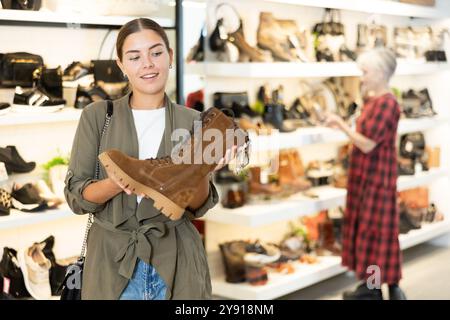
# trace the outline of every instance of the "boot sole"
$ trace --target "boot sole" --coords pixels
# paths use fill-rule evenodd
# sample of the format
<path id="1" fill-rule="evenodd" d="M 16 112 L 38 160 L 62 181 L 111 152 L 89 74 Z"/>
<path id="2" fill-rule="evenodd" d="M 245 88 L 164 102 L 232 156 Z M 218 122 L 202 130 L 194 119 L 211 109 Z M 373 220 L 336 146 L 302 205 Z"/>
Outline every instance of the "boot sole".
<path id="1" fill-rule="evenodd" d="M 144 185 L 133 179 L 128 175 L 114 163 L 107 153 L 105 152 L 99 155 L 99 159 L 105 168 L 109 168 L 119 180 L 126 188 L 131 190 L 137 194 L 143 194 L 148 197 L 154 200 L 153 206 L 160 211 L 171 220 L 177 220 L 181 218 L 185 210 L 185 209 L 179 206 L 171 200 L 162 194 L 155 190 L 149 187 Z"/>

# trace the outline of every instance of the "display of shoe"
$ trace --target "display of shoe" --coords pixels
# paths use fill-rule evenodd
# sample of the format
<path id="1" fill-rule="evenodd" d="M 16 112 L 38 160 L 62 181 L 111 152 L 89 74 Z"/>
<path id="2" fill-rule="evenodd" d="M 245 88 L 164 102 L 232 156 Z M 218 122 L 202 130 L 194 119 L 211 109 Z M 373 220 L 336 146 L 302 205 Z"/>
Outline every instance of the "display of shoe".
<path id="1" fill-rule="evenodd" d="M 38 205 L 44 202 L 44 199 L 40 197 L 39 192 L 39 190 L 31 183 L 26 183 L 26 184 L 22 186 L 15 183 L 14 182 L 12 189 L 11 195 L 14 199 L 19 201 L 23 204 L 38 204 Z"/>
<path id="2" fill-rule="evenodd" d="M 35 88 L 28 90 L 24 91 L 21 87 L 16 87 L 14 97 L 12 108 L 12 111 L 16 112 L 25 113 L 49 113 L 57 111 L 62 109 L 65 105 L 66 101 L 60 98 L 56 98 L 47 93 L 41 88 Z"/>
<path id="3" fill-rule="evenodd" d="M 65 188 L 65 178 L 67 173 L 68 167 L 68 165 L 58 165 L 51 167 L 48 172 L 49 184 L 50 182 L 51 189 L 56 196 L 56 198 L 63 202 L 65 202 L 64 188 Z"/>
<path id="4" fill-rule="evenodd" d="M 280 260 L 294 261 L 299 259 L 305 254 L 307 249 L 307 245 L 305 242 L 303 237 L 297 236 L 292 236 L 283 240 L 280 245 L 281 256 Z"/>
<path id="5" fill-rule="evenodd" d="M 8 247 L 4 247 L 3 250 L 2 260 L 0 262 L 0 273 L 5 278 L 9 279 L 9 293 L 15 298 L 29 298 L 30 295 L 25 285 L 23 273 L 19 265 L 17 258 L 17 251 L 13 249 Z"/>
<path id="6" fill-rule="evenodd" d="M 264 121 L 266 124 L 270 124 L 274 128 L 278 130 L 283 133 L 295 131 L 296 129 L 297 128 L 288 126 L 288 123 L 284 122 L 283 113 L 283 107 L 278 104 L 270 103 L 265 106 L 265 111 L 263 117 Z"/>
<path id="7" fill-rule="evenodd" d="M 334 174 L 334 160 L 326 161 L 320 161 L 316 160 L 310 162 L 307 167 L 306 174 L 307 177 L 311 182 L 314 187 L 319 186 L 330 185 L 331 181 Z"/>
<path id="8" fill-rule="evenodd" d="M 18 259 L 20 267 L 23 273 L 25 285 L 28 291 L 33 298 L 39 300 L 46 300 L 51 299 L 51 290 L 49 273 L 51 266 L 50 260 L 46 258 L 42 250 L 45 246 L 45 244 L 36 244 L 36 243 L 31 246 L 20 251 L 18 255 Z"/>
<path id="9" fill-rule="evenodd" d="M 248 61 L 253 62 L 272 62 L 273 60 L 272 56 L 271 56 L 270 52 L 261 50 L 262 49 L 255 48 L 249 45 L 245 39 L 243 29 L 242 20 L 238 30 L 234 32 L 229 34 L 227 40 L 238 48 L 240 53 L 239 60 L 240 62 L 244 62 Z"/>
<path id="10" fill-rule="evenodd" d="M 15 173 L 26 173 L 30 172 L 34 170 L 36 166 L 36 162 L 26 162 L 20 155 L 15 146 L 8 146 L 4 148 L 0 147 L 0 162 L 4 163 L 8 174 Z"/>
<path id="11" fill-rule="evenodd" d="M 340 256 L 342 252 L 341 246 L 337 243 L 335 238 L 333 221 L 329 218 L 319 224 L 319 238 L 317 243 L 316 252 L 318 256 Z"/>
<path id="12" fill-rule="evenodd" d="M 11 199 L 12 198 L 10 193 L 4 189 L 2 188 L 0 188 L 0 216 L 6 216 L 10 214 L 10 210 L 12 206 Z"/>
<path id="13" fill-rule="evenodd" d="M 78 86 L 77 89 L 76 97 L 74 107 L 77 109 L 82 109 L 91 103 L 97 101 L 107 100 L 111 98 L 109 96 L 100 86 L 93 85 L 88 87 Z"/>
<path id="14" fill-rule="evenodd" d="M 10 112 L 11 111 L 11 107 L 9 103 L 0 102 L 0 116 L 3 115 L 4 115 Z"/>
<path id="15" fill-rule="evenodd" d="M 40 68 L 35 71 L 34 76 L 36 79 L 37 87 L 41 88 L 43 91 L 53 97 L 63 99 L 63 89 L 62 74 L 62 70 L 60 66 L 56 68 L 48 68 L 44 66 Z"/>
<path id="16" fill-rule="evenodd" d="M 236 135 L 234 141 L 227 141 L 225 137 L 219 151 L 216 146 L 214 156 L 210 159 L 202 159 L 202 164 L 191 164 L 192 160 L 198 158 L 198 154 L 203 155 L 199 150 L 204 150 L 212 143 L 201 138 L 200 143 L 197 142 L 198 138 L 192 136 L 174 153 L 181 163 L 175 164 L 170 156 L 157 159 L 139 160 L 128 156 L 117 150 L 108 150 L 99 155 L 100 160 L 107 172 L 111 173 L 121 181 L 125 187 L 139 194 L 144 194 L 149 198 L 153 199 L 155 208 L 171 219 L 176 220 L 181 218 L 185 210 L 197 191 L 199 183 L 204 177 L 214 170 L 218 162 L 232 145 L 236 145 L 239 159 L 239 154 L 244 152 L 248 164 L 248 134 L 237 126 L 232 119 L 216 108 L 211 108 L 201 114 L 202 128 L 203 132 L 213 129 L 219 130 L 226 138 L 226 130 L 231 130 Z M 188 158 L 186 162 L 182 160 Z"/>
<path id="17" fill-rule="evenodd" d="M 39 196 L 47 202 L 52 203 L 57 206 L 63 202 L 63 199 L 57 197 L 55 193 L 53 193 L 45 181 L 41 179 L 37 181 L 34 185 L 37 190 L 38 190 Z"/>
<path id="18" fill-rule="evenodd" d="M 62 80 L 65 81 L 75 81 L 80 79 L 89 74 L 92 74 L 92 71 L 90 67 L 85 65 L 78 61 L 73 61 L 70 65 L 66 67 L 63 73 Z"/>
<path id="19" fill-rule="evenodd" d="M 15 300 L 15 298 L 10 294 L 9 293 L 9 280 L 6 280 L 0 272 L 0 300 Z"/>
<path id="20" fill-rule="evenodd" d="M 295 20 L 277 19 L 278 24 L 285 33 L 286 38 L 287 38 L 291 48 L 291 54 L 296 57 L 299 61 L 304 62 L 313 62 L 314 60 L 313 44 L 311 39 L 309 33 L 305 30 L 300 31 Z"/>
<path id="21" fill-rule="evenodd" d="M 345 291 L 343 294 L 343 299 L 346 300 L 383 300 L 382 292 L 381 289 L 370 289 L 368 288 L 366 283 L 361 283 L 355 290 L 351 291 Z"/>
<path id="22" fill-rule="evenodd" d="M 274 17 L 272 13 L 268 12 L 261 12 L 259 25 L 257 31 L 257 43 L 258 47 L 262 49 L 271 51 L 273 56 L 276 60 L 289 62 L 292 61 L 299 61 L 291 52 L 288 38 L 282 28 Z"/>
<path id="23" fill-rule="evenodd" d="M 250 167 L 249 192 L 254 195 L 260 195 L 271 196 L 279 194 L 282 192 L 282 188 L 278 184 L 271 182 L 263 182 L 261 178 L 261 167 Z"/>
<path id="24" fill-rule="evenodd" d="M 311 187 L 311 182 L 310 182 L 302 176 L 296 175 L 293 167 L 293 163 L 292 163 L 288 153 L 282 151 L 279 156 L 278 179 L 281 186 L 287 187 L 291 188 L 295 192 L 307 190 Z"/>
<path id="25" fill-rule="evenodd" d="M 51 263 L 51 267 L 49 271 L 49 277 L 51 289 L 52 296 L 57 296 L 61 294 L 62 287 L 61 286 L 64 280 L 69 263 L 62 263 L 56 259 L 53 249 L 55 240 L 54 236 L 51 235 L 44 240 L 37 244 L 43 245 L 42 251 L 45 256 Z"/>

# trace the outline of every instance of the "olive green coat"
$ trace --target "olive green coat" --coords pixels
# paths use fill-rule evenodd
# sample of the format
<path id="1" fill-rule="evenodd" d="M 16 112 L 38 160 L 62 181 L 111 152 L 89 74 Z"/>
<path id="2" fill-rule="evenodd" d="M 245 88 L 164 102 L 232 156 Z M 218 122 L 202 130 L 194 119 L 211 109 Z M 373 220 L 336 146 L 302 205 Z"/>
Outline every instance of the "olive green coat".
<path id="1" fill-rule="evenodd" d="M 166 295 L 166 299 L 211 299 L 211 281 L 205 251 L 198 232 L 189 219 L 201 217 L 218 202 L 218 194 L 211 181 L 209 195 L 205 203 L 195 212 L 185 212 L 184 218 L 178 221 L 171 221 L 152 206 L 153 200 L 144 198 L 138 206 L 135 194 L 130 196 L 123 192 L 104 204 L 98 204 L 87 201 L 82 196 L 83 189 L 94 180 L 97 157 L 97 151 L 106 113 L 106 102 L 93 102 L 83 110 L 73 143 L 69 168 L 66 179 L 65 196 L 72 211 L 77 214 L 94 213 L 94 222 L 89 233 L 82 289 L 82 299 L 118 299 L 131 277 L 138 258 L 153 265 L 164 280 L 168 289 Z M 118 149 L 132 157 L 138 158 L 138 141 L 132 112 L 129 106 L 129 94 L 113 102 L 114 112 L 109 126 L 101 141 L 101 151 L 113 148 Z M 199 120 L 200 112 L 172 103 L 166 95 L 165 104 L 165 131 L 158 152 L 158 157 L 169 155 L 174 145 L 171 139 L 172 130 L 178 128 L 191 130 L 194 120 Z M 100 164 L 99 180 L 108 177 Z"/>

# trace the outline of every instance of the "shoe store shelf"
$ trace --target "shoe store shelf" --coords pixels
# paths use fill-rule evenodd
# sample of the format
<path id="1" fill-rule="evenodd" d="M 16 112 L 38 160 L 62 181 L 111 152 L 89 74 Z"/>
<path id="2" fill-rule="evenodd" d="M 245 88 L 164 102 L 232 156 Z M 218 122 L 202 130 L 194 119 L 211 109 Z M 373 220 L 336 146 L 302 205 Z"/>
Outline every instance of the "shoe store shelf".
<path id="1" fill-rule="evenodd" d="M 213 295 L 228 298 L 240 300 L 265 300 L 274 299 L 288 294 L 307 287 L 342 273 L 347 270 L 341 266 L 341 257 L 320 257 L 318 263 L 310 265 L 299 263 L 294 263 L 295 272 L 291 274 L 287 274 L 269 273 L 269 281 L 264 286 L 253 286 L 249 284 L 236 284 L 228 283 L 223 279 L 212 279 L 212 289 Z"/>
<path id="2" fill-rule="evenodd" d="M 274 222 L 294 219 L 298 217 L 315 213 L 324 210 L 344 205 L 347 190 L 326 186 L 311 189 L 309 191 L 314 193 L 319 198 L 311 198 L 299 193 L 293 195 L 288 198 L 277 200 L 264 201 L 256 204 L 249 204 L 239 208 L 233 209 L 229 209 L 218 206 L 209 211 L 205 217 L 206 220 L 227 224 L 237 224 L 242 226 L 255 227 L 269 224 Z"/>
<path id="3" fill-rule="evenodd" d="M 11 210 L 11 214 L 7 216 L 0 217 L 0 230 L 15 228 L 40 223 L 52 221 L 75 216 L 73 212 L 69 208 L 66 204 L 56 209 L 48 210 L 43 212 L 31 213 L 27 213 L 16 210 Z"/>
<path id="4" fill-rule="evenodd" d="M 317 198 L 311 198 L 301 193 L 295 194 L 285 199 L 277 200 L 264 201 L 252 204 L 251 203 L 239 208 L 229 209 L 218 206 L 208 212 L 204 219 L 210 221 L 227 224 L 235 224 L 243 226 L 252 227 L 267 225 L 275 222 L 284 221 L 319 212 L 319 211 L 333 208 L 345 205 L 346 193 L 346 189 L 336 188 L 329 186 L 312 188 L 309 192 L 317 196 Z M 401 176 L 398 180 L 398 191 L 425 185 L 441 177 L 445 177 L 449 170 L 438 168 L 433 168 L 428 171 L 421 172 L 412 176 Z"/>
<path id="5" fill-rule="evenodd" d="M 341 257 L 329 256 L 331 257 L 319 257 L 318 263 L 310 265 L 298 263 L 294 264 L 295 268 L 295 272 L 287 275 L 269 272 L 269 280 L 267 284 L 262 286 L 254 286 L 247 284 L 235 284 L 227 283 L 223 278 L 216 278 L 212 280 L 212 286 L 213 294 L 217 296 L 234 299 L 251 300 L 275 299 L 312 285 L 345 272 L 347 269 L 341 265 Z M 399 236 L 400 245 L 402 250 L 407 249 L 411 247 L 430 240 L 450 232 L 450 221 L 445 221 L 423 225 L 421 229 L 411 231 L 407 234 L 403 234 Z"/>
<path id="6" fill-rule="evenodd" d="M 94 25 L 115 26 L 119 27 L 123 25 L 127 22 L 136 18 L 133 16 L 112 16 L 81 14 L 61 12 L 54 12 L 42 10 L 38 11 L 10 10 L 2 9 L 4 10 L 0 10 L 0 20 L 7 21 L 33 22 L 38 23 L 54 23 L 58 24 L 81 25 L 79 24 L 88 25 Z M 173 28 L 174 24 L 173 20 L 166 18 L 152 18 L 152 19 L 159 23 L 162 27 Z"/>
<path id="7" fill-rule="evenodd" d="M 445 168 L 431 168 L 430 170 L 416 173 L 415 175 L 409 176 L 401 176 L 398 178 L 397 185 L 398 190 L 401 191 L 422 186 L 426 185 L 442 177 L 448 177 L 449 170 Z"/>
<path id="8" fill-rule="evenodd" d="M 228 77 L 233 78 L 298 78 L 331 77 L 358 76 L 362 74 L 355 62 L 322 62 L 308 63 L 284 62 L 262 63 L 240 63 L 218 62 L 205 62 L 203 63 L 190 63 L 186 64 L 186 73 L 195 75 L 224 78 Z M 396 73 L 396 75 L 417 75 L 433 73 L 449 69 L 450 63 L 424 62 L 417 62 L 399 61 Z"/>
<path id="9" fill-rule="evenodd" d="M 257 135 L 251 132 L 250 133 L 250 138 L 252 142 L 252 152 L 265 151 L 273 149 L 283 149 L 296 148 L 312 144 L 327 143 L 340 143 L 347 142 L 348 140 L 347 136 L 339 130 L 319 126 L 315 127 L 307 127 L 298 129 L 292 132 L 284 133 L 278 133 L 270 135 Z M 415 119 L 401 119 L 399 123 L 398 132 L 399 135 L 419 131 L 423 131 L 434 128 L 442 124 L 449 123 L 449 119 L 444 117 L 434 116 Z"/>
<path id="10" fill-rule="evenodd" d="M 28 125 L 29 124 L 51 123 L 60 122 L 68 122 L 79 121 L 81 114 L 81 110 L 76 109 L 69 107 L 67 107 L 61 110 L 51 113 L 19 113 L 11 112 L 4 115 L 0 116 L 0 126 Z"/>
<path id="11" fill-rule="evenodd" d="M 305 6 L 309 6 L 323 8 L 328 8 L 354 11 L 372 14 L 382 14 L 420 18 L 425 18 L 436 19 L 448 17 L 446 13 L 433 7 L 427 7 L 425 6 L 401 3 L 397 1 L 377 0 L 367 0 L 363 1 L 357 0 L 264 0 L 267 2 Z"/>

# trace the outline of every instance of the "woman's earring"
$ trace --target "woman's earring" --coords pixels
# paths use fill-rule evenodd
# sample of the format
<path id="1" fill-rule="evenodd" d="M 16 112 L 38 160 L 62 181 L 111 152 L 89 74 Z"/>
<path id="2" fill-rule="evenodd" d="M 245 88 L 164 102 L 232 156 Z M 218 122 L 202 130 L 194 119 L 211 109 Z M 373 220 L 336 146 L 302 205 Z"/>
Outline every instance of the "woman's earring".
<path id="1" fill-rule="evenodd" d="M 128 78 L 126 74 L 124 72 L 123 75 L 124 80 L 128 81 Z"/>
<path id="2" fill-rule="evenodd" d="M 172 64 L 170 64 L 169 67 L 169 69 L 172 69 Z"/>

